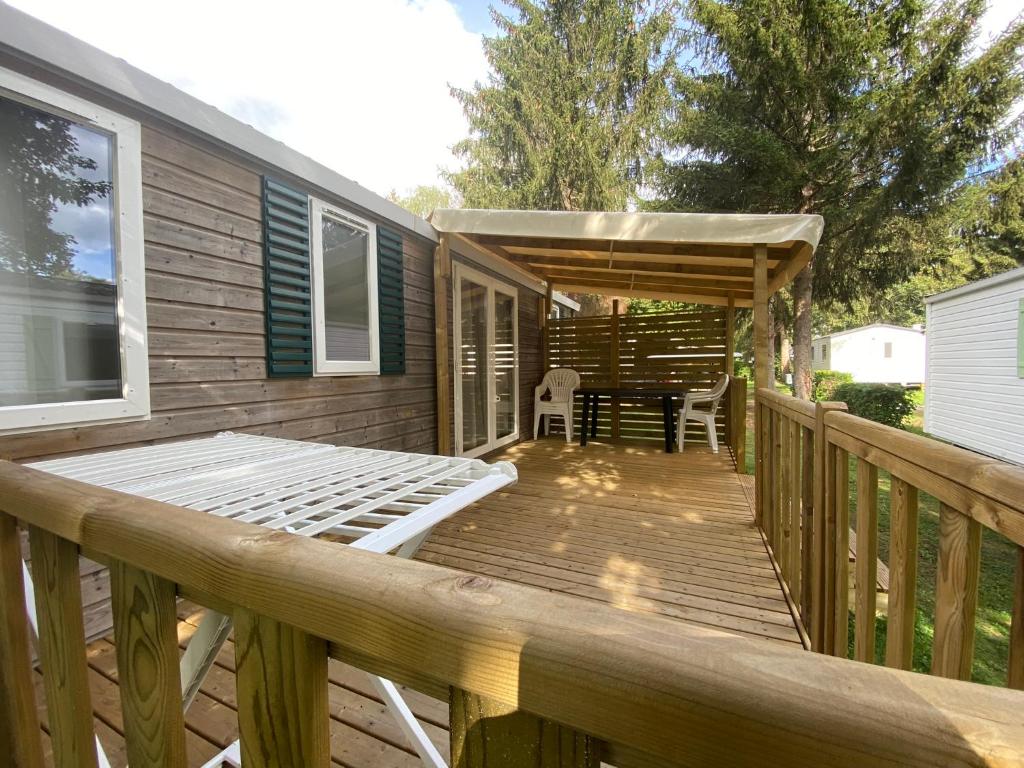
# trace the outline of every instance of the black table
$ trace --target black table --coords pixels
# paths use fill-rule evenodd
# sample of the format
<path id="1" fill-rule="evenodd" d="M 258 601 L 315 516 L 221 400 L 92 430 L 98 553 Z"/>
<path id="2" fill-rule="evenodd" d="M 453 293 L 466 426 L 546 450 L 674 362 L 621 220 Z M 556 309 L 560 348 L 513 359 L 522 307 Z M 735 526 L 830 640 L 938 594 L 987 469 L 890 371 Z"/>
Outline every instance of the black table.
<path id="1" fill-rule="evenodd" d="M 589 436 L 596 437 L 597 427 L 598 402 L 600 396 L 639 399 L 658 399 L 662 400 L 665 446 L 665 452 L 670 453 L 674 452 L 675 434 L 675 421 L 673 413 L 673 398 L 684 398 L 688 390 L 673 388 L 612 387 L 584 386 L 575 391 L 583 397 L 583 407 L 580 440 L 580 446 L 586 446 L 589 432 Z"/>

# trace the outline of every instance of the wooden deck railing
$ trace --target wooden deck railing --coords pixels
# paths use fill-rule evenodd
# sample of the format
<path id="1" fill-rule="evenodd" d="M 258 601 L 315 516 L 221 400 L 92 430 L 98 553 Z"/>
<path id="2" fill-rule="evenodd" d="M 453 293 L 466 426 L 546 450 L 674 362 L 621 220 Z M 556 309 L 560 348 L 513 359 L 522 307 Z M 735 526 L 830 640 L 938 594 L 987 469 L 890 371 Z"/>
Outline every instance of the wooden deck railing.
<path id="1" fill-rule="evenodd" d="M 327 659 L 334 658 L 450 702 L 454 766 L 597 766 L 600 758 L 619 766 L 732 766 L 1011 765 L 1024 753 L 1021 694 L 821 656 L 565 596 L 300 537 L 77 483 L 8 463 L 0 463 L 0 748 L 14 766 L 38 767 L 42 761 L 29 655 L 16 520 L 29 528 L 34 557 L 42 656 L 55 765 L 93 766 L 88 683 L 75 564 L 79 551 L 111 567 L 117 661 L 128 757 L 133 768 L 184 765 L 185 743 L 175 626 L 175 599 L 179 595 L 234 617 L 240 733 L 245 767 L 329 765 Z"/>
<path id="2" fill-rule="evenodd" d="M 931 673 L 963 680 L 971 678 L 982 529 L 984 525 L 1017 545 L 1017 560 L 1010 634 L 1007 685 L 1024 689 L 1024 469 L 848 414 L 842 404 L 807 402 L 759 388 L 756 399 L 756 515 L 797 605 L 815 651 L 846 657 L 849 627 L 850 458 L 855 460 L 856 540 L 854 622 L 854 659 L 875 662 L 876 585 L 878 554 L 878 472 L 890 473 L 890 583 L 884 664 L 897 669 L 911 669 L 915 621 L 918 550 L 918 494 L 927 493 L 939 502 L 939 544 Z"/>

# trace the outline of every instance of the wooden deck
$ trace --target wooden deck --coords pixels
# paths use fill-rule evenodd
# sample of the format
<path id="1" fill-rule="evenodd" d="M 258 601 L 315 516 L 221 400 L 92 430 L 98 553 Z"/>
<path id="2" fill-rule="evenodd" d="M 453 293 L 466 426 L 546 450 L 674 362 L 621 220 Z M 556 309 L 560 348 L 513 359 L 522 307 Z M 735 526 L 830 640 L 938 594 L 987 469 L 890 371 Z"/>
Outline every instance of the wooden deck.
<path id="1" fill-rule="evenodd" d="M 794 647 L 800 642 L 788 605 L 760 535 L 754 527 L 748 497 L 727 453 L 715 456 L 706 449 L 688 446 L 684 454 L 665 455 L 659 448 L 591 442 L 585 449 L 554 438 L 522 443 L 487 459 L 514 461 L 519 471 L 519 483 L 456 515 L 436 529 L 419 553 L 421 560 L 608 603 L 633 611 L 645 611 Z M 362 672 L 333 661 L 330 668 L 331 733 L 334 765 L 415 768 L 421 764 Z M 189 764 L 200 765 L 238 737 L 233 648 L 229 641 L 186 716 Z M 126 765 L 113 641 L 109 638 L 89 644 L 90 677 L 97 732 L 115 768 Z M 448 753 L 447 704 L 410 691 L 407 700 L 442 753 Z M 198 609 L 182 602 L 179 607 L 179 643 L 183 649 L 198 622 Z M 39 702 L 44 700 L 41 677 L 37 675 Z M 40 708 L 45 730 L 45 709 Z"/>
<path id="2" fill-rule="evenodd" d="M 801 643 L 792 615 L 760 534 L 756 530 L 748 497 L 727 452 L 714 455 L 705 447 L 688 446 L 683 454 L 665 454 L 659 446 L 590 442 L 586 448 L 551 438 L 521 443 L 488 459 L 513 461 L 519 472 L 519 482 L 458 514 L 437 527 L 420 552 L 419 559 L 471 572 L 605 602 L 630 610 L 645 611 L 754 637 L 790 644 Z"/>

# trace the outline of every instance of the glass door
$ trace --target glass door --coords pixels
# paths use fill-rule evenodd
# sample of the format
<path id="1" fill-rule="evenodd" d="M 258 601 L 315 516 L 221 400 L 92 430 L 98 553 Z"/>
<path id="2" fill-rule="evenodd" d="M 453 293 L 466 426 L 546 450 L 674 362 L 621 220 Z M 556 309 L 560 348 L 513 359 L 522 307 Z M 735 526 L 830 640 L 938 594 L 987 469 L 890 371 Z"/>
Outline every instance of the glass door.
<path id="1" fill-rule="evenodd" d="M 454 274 L 454 312 L 455 380 L 456 384 L 455 399 L 456 451 L 459 455 L 472 456 L 481 455 L 518 439 L 518 354 L 517 295 L 515 289 L 491 277 L 456 263 Z"/>

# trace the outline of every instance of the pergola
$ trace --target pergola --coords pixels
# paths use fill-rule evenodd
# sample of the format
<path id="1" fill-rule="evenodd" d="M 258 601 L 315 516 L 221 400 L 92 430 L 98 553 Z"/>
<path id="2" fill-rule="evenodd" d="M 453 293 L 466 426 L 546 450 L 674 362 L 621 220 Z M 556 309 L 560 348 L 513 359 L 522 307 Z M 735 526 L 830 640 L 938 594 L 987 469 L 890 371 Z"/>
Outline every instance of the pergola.
<path id="1" fill-rule="evenodd" d="M 771 386 L 768 321 L 768 298 L 790 282 L 809 261 L 822 234 L 823 218 L 812 214 L 728 214 L 518 211 L 504 210 L 438 209 L 430 217 L 431 224 L 442 234 L 440 250 L 446 253 L 450 243 L 462 243 L 504 259 L 547 283 L 549 300 L 552 290 L 681 301 L 732 307 L 753 307 L 756 381 Z"/>

